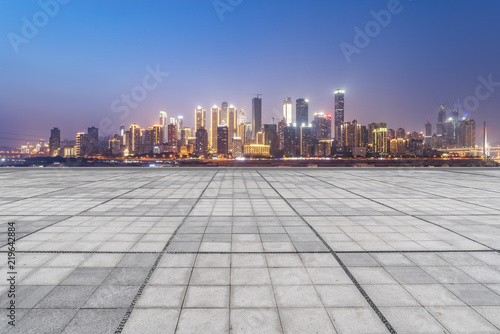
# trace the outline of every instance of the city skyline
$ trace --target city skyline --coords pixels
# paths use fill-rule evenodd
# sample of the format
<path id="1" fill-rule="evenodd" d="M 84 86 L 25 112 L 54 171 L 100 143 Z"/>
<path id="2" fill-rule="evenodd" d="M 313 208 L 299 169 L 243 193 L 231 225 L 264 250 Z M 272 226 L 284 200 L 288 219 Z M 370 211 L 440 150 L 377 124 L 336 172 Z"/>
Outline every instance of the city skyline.
<path id="1" fill-rule="evenodd" d="M 331 93 L 341 86 L 349 95 L 349 114 L 345 120 L 361 120 L 365 123 L 393 120 L 396 127 L 425 129 L 423 125 L 429 114 L 434 125 L 436 111 L 442 103 L 450 110 L 459 98 L 461 102 L 475 97 L 478 85 L 481 96 L 487 95 L 471 113 L 478 125 L 487 120 L 491 142 L 499 142 L 500 120 L 498 113 L 500 100 L 497 44 L 483 42 L 494 40 L 496 30 L 492 28 L 500 8 L 496 1 L 483 1 L 480 5 L 462 0 L 454 5 L 424 1 L 414 2 L 400 1 L 401 10 L 367 45 L 351 55 L 348 63 L 341 47 L 342 43 L 355 45 L 356 27 L 363 27 L 374 20 L 373 12 L 378 13 L 388 7 L 388 1 L 363 1 L 353 4 L 331 1 L 314 2 L 290 1 L 286 5 L 261 1 L 249 3 L 244 2 L 224 13 L 222 21 L 211 2 L 200 2 L 194 7 L 183 2 L 155 3 L 144 6 L 131 2 L 124 2 L 118 16 L 114 5 L 73 2 L 60 6 L 56 15 L 24 44 L 19 44 L 17 54 L 9 38 L 1 39 L 0 63 L 4 68 L 0 99 L 2 103 L 2 118 L 0 124 L 0 145 L 13 146 L 12 136 L 27 141 L 22 135 L 47 136 L 46 131 L 56 125 L 66 133 L 77 133 L 90 124 L 100 128 L 100 119 L 107 118 L 118 124 L 126 123 L 155 124 L 158 110 L 165 110 L 171 114 L 184 115 L 186 124 L 194 124 L 193 108 L 202 104 L 209 114 L 209 106 L 225 101 L 247 111 L 251 119 L 251 95 L 263 93 L 262 124 L 272 123 L 271 117 L 282 115 L 284 97 L 307 98 L 311 101 L 310 112 L 334 113 Z M 22 33 L 23 17 L 31 20 L 33 15 L 43 10 L 37 3 L 9 3 L 1 4 L 2 12 L 8 13 L 0 24 L 0 32 L 5 35 Z M 112 106 L 123 108 L 122 94 L 130 95 L 149 74 L 147 97 L 125 112 L 115 113 Z M 282 51 L 299 40 L 300 46 L 286 58 Z M 292 27 L 286 23 L 299 17 L 299 12 L 305 24 Z M 99 13 L 90 27 L 85 14 Z M 189 22 L 204 22 L 206 29 L 199 29 Z M 218 52 L 222 47 L 234 52 Z M 259 17 L 259 25 L 255 25 L 254 17 Z M 483 82 L 496 84 L 485 87 Z"/>

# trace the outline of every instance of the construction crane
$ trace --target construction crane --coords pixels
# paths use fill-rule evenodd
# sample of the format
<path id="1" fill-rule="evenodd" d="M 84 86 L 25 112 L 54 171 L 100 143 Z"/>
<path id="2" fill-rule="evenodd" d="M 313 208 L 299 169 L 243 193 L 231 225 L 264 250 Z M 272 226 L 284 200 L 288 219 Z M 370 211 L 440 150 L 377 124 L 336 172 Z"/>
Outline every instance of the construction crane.
<path id="1" fill-rule="evenodd" d="M 255 93 L 253 94 L 246 94 L 248 95 L 252 95 L 257 97 L 258 98 L 264 94 L 259 93 Z"/>

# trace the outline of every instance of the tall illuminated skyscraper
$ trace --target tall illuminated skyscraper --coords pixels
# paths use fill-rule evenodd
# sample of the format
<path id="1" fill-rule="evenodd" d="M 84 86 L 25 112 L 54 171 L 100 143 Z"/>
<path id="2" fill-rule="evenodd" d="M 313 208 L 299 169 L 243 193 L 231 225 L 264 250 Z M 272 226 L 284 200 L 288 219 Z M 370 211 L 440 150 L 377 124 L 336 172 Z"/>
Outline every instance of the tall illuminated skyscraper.
<path id="1" fill-rule="evenodd" d="M 228 103 L 226 102 L 222 102 L 219 117 L 219 124 L 221 124 L 228 125 Z"/>
<path id="2" fill-rule="evenodd" d="M 291 97 L 287 97 L 284 99 L 283 108 L 283 117 L 285 121 L 285 124 L 288 125 L 293 123 L 293 108 L 292 101 Z"/>
<path id="3" fill-rule="evenodd" d="M 219 125 L 217 129 L 217 155 L 221 155 L 226 156 L 228 155 L 228 127 L 225 125 Z"/>
<path id="4" fill-rule="evenodd" d="M 217 129 L 219 125 L 219 117 L 221 109 L 218 107 L 214 105 L 211 110 L 211 127 L 210 134 L 211 138 L 210 142 L 211 142 L 212 149 L 216 151 L 217 149 Z"/>
<path id="5" fill-rule="evenodd" d="M 446 132 L 445 126 L 446 117 L 447 115 L 445 109 L 443 105 L 441 105 L 440 110 L 438 114 L 438 119 L 436 132 L 438 137 L 442 137 Z"/>
<path id="6" fill-rule="evenodd" d="M 164 111 L 160 111 L 159 121 L 159 125 L 162 127 L 163 133 L 162 143 L 167 143 L 168 141 L 168 130 L 167 125 L 168 127 L 168 122 L 167 113 Z"/>
<path id="7" fill-rule="evenodd" d="M 335 108 L 334 123 L 335 121 L 334 128 L 334 137 L 337 142 L 340 140 L 341 132 L 341 126 L 344 122 L 344 98 L 345 94 L 344 90 L 339 89 L 335 91 Z"/>
<path id="8" fill-rule="evenodd" d="M 296 100 L 296 122 L 298 129 L 302 126 L 307 126 L 309 123 L 308 113 L 309 107 L 309 100 L 301 98 Z"/>
<path id="9" fill-rule="evenodd" d="M 238 124 L 245 124 L 246 122 L 246 113 L 242 108 L 241 110 L 238 117 Z"/>
<path id="10" fill-rule="evenodd" d="M 140 149 L 141 130 L 139 126 L 135 123 L 130 126 L 129 145 L 129 153 L 132 154 L 138 154 Z"/>
<path id="11" fill-rule="evenodd" d="M 75 144 L 76 154 L 78 156 L 82 156 L 86 154 L 87 154 L 88 139 L 88 135 L 84 132 L 78 132 L 76 136 L 76 146 Z"/>
<path id="12" fill-rule="evenodd" d="M 60 130 L 56 127 L 54 127 L 51 131 L 49 142 L 50 155 L 53 156 L 57 155 L 61 146 L 60 134 Z"/>
<path id="13" fill-rule="evenodd" d="M 195 133 L 200 127 L 206 128 L 206 110 L 199 106 L 199 107 L 195 109 Z"/>
<path id="14" fill-rule="evenodd" d="M 237 108 L 231 105 L 228 110 L 228 124 L 227 122 L 228 128 L 228 146 L 230 151 L 232 151 L 232 147 L 233 147 L 232 143 L 233 137 L 237 137 Z"/>
<path id="15" fill-rule="evenodd" d="M 254 138 L 256 134 L 256 133 L 260 131 L 262 127 L 262 98 L 257 97 L 252 99 L 252 138 Z"/>

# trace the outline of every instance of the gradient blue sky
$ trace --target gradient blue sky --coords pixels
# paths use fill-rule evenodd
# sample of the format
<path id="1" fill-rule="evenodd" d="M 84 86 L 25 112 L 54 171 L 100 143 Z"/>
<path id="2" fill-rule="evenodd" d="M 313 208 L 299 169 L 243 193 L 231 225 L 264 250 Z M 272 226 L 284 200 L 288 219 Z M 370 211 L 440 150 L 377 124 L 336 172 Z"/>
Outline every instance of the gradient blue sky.
<path id="1" fill-rule="evenodd" d="M 157 122 L 159 110 L 166 110 L 169 116 L 184 115 L 185 125 L 193 126 L 195 106 L 200 105 L 207 109 L 224 101 L 246 110 L 250 119 L 252 93 L 263 93 L 263 121 L 270 124 L 272 115 L 280 116 L 284 96 L 310 98 L 310 114 L 319 111 L 331 113 L 333 109 L 333 91 L 338 88 L 346 89 L 345 121 L 356 119 L 363 124 L 387 121 L 389 128 L 423 131 L 425 121 L 430 114 L 434 132 L 439 105 L 443 103 L 450 109 L 455 101 L 475 94 L 479 75 L 500 82 L 500 22 L 500 0 L 456 0 L 452 1 L 420 0 L 401 0 L 402 12 L 393 16 L 391 21 L 348 65 L 338 45 L 343 42 L 354 45 L 355 25 L 362 28 L 374 18 L 369 13 L 387 8 L 388 0 L 361 0 L 351 1 L 327 0 L 305 1 L 244 0 L 220 20 L 211 0 L 116 1 L 72 0 L 59 8 L 59 12 L 15 53 L 8 38 L 9 33 L 21 34 L 23 16 L 31 20 L 41 9 L 37 1 L 0 0 L 0 145 L 13 145 L 21 142 L 5 138 L 33 139 L 34 135 L 48 138 L 51 126 L 60 127 L 63 138 L 74 138 L 75 134 L 109 117 L 115 125 L 137 122 L 142 128 Z M 141 83 L 148 66 L 157 66 L 170 75 L 121 121 L 111 109 L 111 102 Z M 478 124 L 488 120 L 490 141 L 500 142 L 500 86 L 472 114 Z"/>

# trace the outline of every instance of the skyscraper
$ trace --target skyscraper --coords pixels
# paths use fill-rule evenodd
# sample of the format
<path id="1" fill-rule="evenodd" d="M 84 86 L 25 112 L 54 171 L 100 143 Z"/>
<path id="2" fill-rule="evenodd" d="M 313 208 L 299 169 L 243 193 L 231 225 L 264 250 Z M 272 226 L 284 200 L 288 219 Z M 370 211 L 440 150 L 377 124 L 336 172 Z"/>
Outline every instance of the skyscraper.
<path id="1" fill-rule="evenodd" d="M 177 142 L 178 136 L 177 125 L 175 124 L 169 124 L 168 127 L 168 145 L 172 147 L 177 147 Z"/>
<path id="2" fill-rule="evenodd" d="M 197 154 L 201 155 L 205 155 L 208 151 L 208 133 L 206 129 L 204 127 L 200 127 L 196 132 L 196 146 L 195 150 Z"/>
<path id="3" fill-rule="evenodd" d="M 306 126 L 309 124 L 308 115 L 309 100 L 301 98 L 296 100 L 296 123 L 299 128 L 302 126 Z"/>
<path id="4" fill-rule="evenodd" d="M 228 128 L 228 146 L 230 151 L 232 151 L 232 146 L 233 148 L 232 142 L 233 138 L 237 136 L 237 109 L 233 106 L 231 105 L 228 110 L 228 124 L 227 122 Z"/>
<path id="5" fill-rule="evenodd" d="M 476 125 L 474 120 L 469 118 L 469 119 L 464 120 L 461 124 L 460 131 L 460 143 L 461 147 L 474 148 L 476 143 L 475 133 L 475 129 Z"/>
<path id="6" fill-rule="evenodd" d="M 432 125 L 429 120 L 429 117 L 425 125 L 425 142 L 430 145 L 431 144 L 432 134 Z"/>
<path id="7" fill-rule="evenodd" d="M 49 141 L 49 145 L 50 155 L 53 156 L 58 155 L 61 147 L 60 135 L 60 131 L 57 127 L 53 127 L 55 128 L 51 129 L 51 133 Z"/>
<path id="8" fill-rule="evenodd" d="M 335 121 L 334 128 L 334 137 L 337 142 L 340 138 L 340 127 L 344 122 L 344 98 L 345 94 L 344 90 L 339 89 L 335 91 L 335 108 L 334 123 Z"/>
<path id="9" fill-rule="evenodd" d="M 284 128 L 284 152 L 286 156 L 295 156 L 296 154 L 296 146 L 297 148 L 296 139 L 296 129 L 293 125 L 289 125 Z"/>
<path id="10" fill-rule="evenodd" d="M 228 129 L 227 125 L 219 125 L 217 129 L 217 155 L 227 156 L 228 154 Z"/>
<path id="11" fill-rule="evenodd" d="M 159 121 L 159 125 L 162 127 L 163 131 L 163 136 L 162 143 L 167 143 L 168 141 L 168 130 L 167 125 L 168 127 L 168 122 L 167 113 L 164 111 L 160 111 Z"/>
<path id="12" fill-rule="evenodd" d="M 238 125 L 241 124 L 245 124 L 246 122 L 246 113 L 242 108 L 241 110 L 238 117 Z"/>
<path id="13" fill-rule="evenodd" d="M 76 143 L 75 148 L 77 157 L 78 156 L 83 156 L 87 154 L 88 142 L 88 135 L 84 132 L 78 132 L 76 136 Z"/>
<path id="14" fill-rule="evenodd" d="M 445 126 L 446 117 L 446 115 L 447 117 L 445 109 L 443 105 L 441 105 L 440 110 L 438 114 L 438 119 L 436 132 L 438 137 L 439 137 L 443 136 L 446 132 Z"/>
<path id="15" fill-rule="evenodd" d="M 214 105 L 211 110 L 211 145 L 213 150 L 217 152 L 217 131 L 219 124 L 219 120 L 220 108 Z"/>
<path id="16" fill-rule="evenodd" d="M 256 133 L 260 131 L 262 126 L 262 98 L 256 97 L 252 99 L 252 138 L 254 138 L 256 134 Z"/>
<path id="17" fill-rule="evenodd" d="M 313 119 L 311 123 L 312 129 L 312 138 L 318 140 L 331 139 L 331 115 L 327 115 L 323 113 L 315 113 Z"/>
<path id="18" fill-rule="evenodd" d="M 135 123 L 130 126 L 129 145 L 129 154 L 139 154 L 140 147 L 141 131 L 140 127 Z"/>
<path id="19" fill-rule="evenodd" d="M 284 99 L 283 108 L 283 119 L 285 120 L 285 124 L 288 125 L 292 123 L 293 123 L 293 108 L 292 101 L 291 97 L 287 97 Z"/>
<path id="20" fill-rule="evenodd" d="M 98 153 L 99 140 L 98 139 L 98 128 L 97 128 L 93 126 L 88 128 L 88 139 L 89 141 L 87 154 L 92 155 L 94 155 Z"/>
<path id="21" fill-rule="evenodd" d="M 270 147 L 270 155 L 275 156 L 277 152 L 278 148 L 278 143 L 277 128 L 276 124 L 264 124 L 263 128 L 264 136 L 264 145 L 269 145 Z"/>
<path id="22" fill-rule="evenodd" d="M 312 142 L 311 132 L 312 128 L 309 126 L 301 126 L 300 129 L 300 155 L 303 156 L 307 156 L 311 154 L 311 150 Z"/>
<path id="23" fill-rule="evenodd" d="M 206 110 L 199 106 L 199 107 L 195 109 L 195 133 L 200 127 L 206 128 Z"/>
<path id="24" fill-rule="evenodd" d="M 345 152 L 349 153 L 353 152 L 356 147 L 362 147 L 362 126 L 355 120 L 352 122 L 346 122 L 341 125 L 340 140 L 340 145 L 344 150 Z"/>
<path id="25" fill-rule="evenodd" d="M 388 150 L 387 145 L 387 128 L 377 128 L 375 129 L 374 129 L 372 134 L 373 138 L 373 143 L 374 153 L 383 154 L 387 154 Z"/>
<path id="26" fill-rule="evenodd" d="M 219 117 L 219 124 L 229 125 L 228 124 L 228 102 L 222 102 Z"/>

